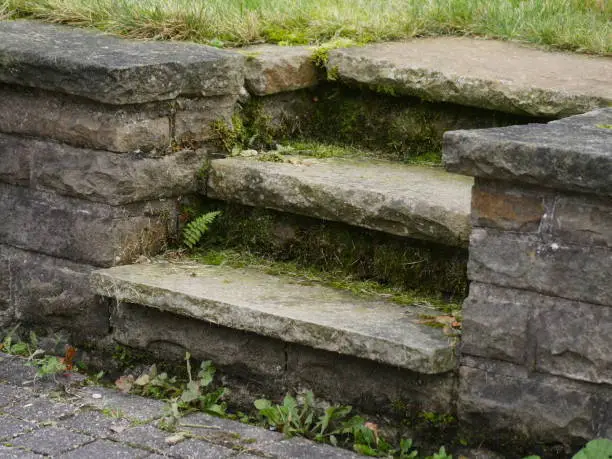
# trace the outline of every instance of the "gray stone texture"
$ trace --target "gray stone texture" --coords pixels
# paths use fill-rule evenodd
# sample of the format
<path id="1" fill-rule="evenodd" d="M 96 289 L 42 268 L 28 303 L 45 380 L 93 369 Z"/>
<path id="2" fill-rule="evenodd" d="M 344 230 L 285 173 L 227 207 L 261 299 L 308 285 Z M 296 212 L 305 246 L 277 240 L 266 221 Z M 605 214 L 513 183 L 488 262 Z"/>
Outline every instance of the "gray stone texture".
<path id="1" fill-rule="evenodd" d="M 103 411 L 118 419 L 125 418 L 133 422 L 144 423 L 161 418 L 165 413 L 164 409 L 166 405 L 163 401 L 154 399 L 141 397 L 134 395 L 122 393 L 116 390 L 104 387 L 87 386 L 79 390 L 79 394 L 81 398 L 81 406 L 85 406 L 95 408 Z"/>
<path id="2" fill-rule="evenodd" d="M 15 184 L 28 185 L 32 189 L 55 192 L 59 194 L 115 205 L 173 197 L 194 193 L 198 187 L 198 176 L 206 163 L 207 153 L 205 149 L 180 151 L 163 156 L 152 157 L 144 153 L 132 153 L 118 154 L 105 151 L 76 148 L 56 142 L 22 138 L 10 135 L 0 134 L 0 158 L 15 158 L 15 168 L 10 167 L 12 161 L 9 160 L 9 169 L 3 171 L 0 181 Z"/>
<path id="3" fill-rule="evenodd" d="M 227 123 L 231 123 L 232 116 L 236 107 L 237 95 L 202 98 L 188 98 L 180 97 L 175 101 L 173 123 L 173 139 L 180 145 L 188 146 L 193 142 L 200 142 L 210 140 L 216 136 L 214 129 L 214 122 L 221 121 Z"/>
<path id="4" fill-rule="evenodd" d="M 536 185 L 564 190 L 572 190 L 612 197 L 612 129 L 604 127 L 612 124 L 612 107 L 581 116 L 575 116 L 547 124 L 533 124 L 489 129 L 448 132 L 444 134 L 444 148 L 443 159 L 447 170 L 467 175 Z"/>
<path id="5" fill-rule="evenodd" d="M 330 51 L 327 70 L 345 82 L 362 84 L 400 94 L 415 95 L 427 100 L 442 101 L 514 113 L 548 117 L 562 117 L 608 106 L 612 101 L 612 89 L 610 82 L 612 63 L 607 58 L 538 50 L 509 42 L 450 37 L 440 37 L 371 45 Z"/>
<path id="6" fill-rule="evenodd" d="M 612 308 L 543 295 L 524 290 L 504 288 L 472 281 L 469 295 L 464 304 L 464 310 L 462 349 L 463 354 L 511 362 L 542 372 L 588 382 L 612 384 L 612 358 L 609 341 L 612 334 Z"/>
<path id="7" fill-rule="evenodd" d="M 176 223 L 176 202 L 172 200 L 139 203 L 128 206 L 116 207 L 58 195 L 53 193 L 32 190 L 0 183 L 0 215 L 11 215 L 11 219 L 0 219 L 0 243 L 4 243 L 24 249 L 85 263 L 101 266 L 106 266 L 133 261 L 141 254 L 152 254 L 164 247 L 168 238 L 174 234 Z"/>
<path id="8" fill-rule="evenodd" d="M 510 430 L 519 437 L 546 442 L 562 441 L 565 443 L 578 441 L 582 443 L 593 438 L 605 436 L 612 429 L 612 413 L 610 400 L 612 400 L 612 386 L 589 384 L 537 373 L 527 374 L 523 367 L 501 362 L 466 359 L 460 368 L 460 382 L 458 402 L 458 412 L 459 418 L 494 437 Z"/>
<path id="9" fill-rule="evenodd" d="M 211 360 L 218 366 L 234 375 L 241 377 L 251 377 L 255 374 L 258 379 L 267 379 L 270 383 L 282 376 L 285 365 L 285 344 L 279 341 L 238 330 L 234 330 L 216 325 L 138 305 L 118 302 L 111 317 L 113 339 L 117 342 L 133 348 L 145 350 L 162 360 L 179 361 L 183 359 L 187 350 L 196 360 Z"/>
<path id="10" fill-rule="evenodd" d="M 141 450 L 122 444 L 118 444 L 108 440 L 101 439 L 85 445 L 62 455 L 62 459 L 121 459 L 132 459 L 148 457 L 150 453 L 145 450 Z"/>
<path id="11" fill-rule="evenodd" d="M 314 48 L 299 46 L 280 46 L 267 44 L 242 48 L 237 51 L 246 57 L 246 75 L 245 82 L 247 90 L 252 94 L 262 96 L 288 91 L 293 91 L 314 86 L 318 81 L 316 67 L 313 60 Z"/>
<path id="12" fill-rule="evenodd" d="M 139 150 L 166 149 L 171 141 L 171 118 L 173 111 L 174 101 L 168 101 L 138 105 L 113 106 L 97 103 L 83 98 L 54 93 L 42 90 L 5 85 L 0 85 L 0 97 L 3 103 L 0 107 L 0 132 L 54 139 L 75 146 L 121 152 L 129 152 Z"/>
<path id="13" fill-rule="evenodd" d="M 198 458 L 199 459 L 221 459 L 235 456 L 236 452 L 231 449 L 216 445 L 195 440 L 188 439 L 174 446 L 167 451 L 173 457 L 184 459 Z"/>
<path id="14" fill-rule="evenodd" d="M 399 235 L 455 246 L 465 246 L 470 229 L 469 219 L 471 180 L 464 180 L 435 168 L 403 165 L 384 161 L 366 161 L 343 159 L 320 159 L 295 157 L 288 162 L 276 163 L 257 161 L 241 158 L 227 158 L 212 161 L 206 190 L 209 197 L 342 222 Z"/>
<path id="15" fill-rule="evenodd" d="M 612 249 L 605 247 L 576 245 L 538 235 L 520 233 L 504 232 L 487 228 L 475 228 L 472 233 L 470 243 L 468 269 L 468 277 L 473 281 L 495 284 L 501 286 L 525 289 L 554 296 L 597 304 L 612 306 Z"/>
<path id="16" fill-rule="evenodd" d="M 43 458 L 44 456 L 33 453 L 23 449 L 1 445 L 0 446 L 0 458 L 5 459 L 26 459 Z"/>
<path id="17" fill-rule="evenodd" d="M 16 322 L 43 327 L 51 327 L 57 330 L 61 329 L 69 331 L 73 339 L 80 341 L 107 335 L 109 328 L 109 309 L 105 300 L 96 296 L 88 287 L 88 279 L 92 266 L 22 250 L 0 244 L 0 278 L 8 295 L 2 319 L 5 326 Z"/>
<path id="18" fill-rule="evenodd" d="M 68 431 L 54 427 L 45 427 L 31 433 L 25 434 L 13 440 L 12 444 L 20 447 L 27 448 L 35 453 L 54 456 L 76 448 L 87 443 L 91 442 L 93 438 L 85 435 Z"/>
<path id="19" fill-rule="evenodd" d="M 431 310 L 417 306 L 405 308 L 380 300 L 363 299 L 342 291 L 314 285 L 301 285 L 288 278 L 268 275 L 253 269 L 237 269 L 193 263 L 154 263 L 142 265 L 121 266 L 92 273 L 91 284 L 95 293 L 122 301 L 150 306 L 171 313 L 291 342 L 340 353 L 357 356 L 427 374 L 445 373 L 455 367 L 454 341 L 440 330 L 420 324 L 419 317 Z"/>
<path id="20" fill-rule="evenodd" d="M 124 40 L 97 32 L 28 21 L 5 21 L 0 23 L 0 81 L 82 96 L 104 103 L 115 104 L 130 104 L 171 99 L 181 95 L 213 96 L 238 93 L 243 84 L 244 74 L 244 58 L 239 54 L 199 45 L 184 43 L 163 43 L 152 41 L 134 41 Z"/>

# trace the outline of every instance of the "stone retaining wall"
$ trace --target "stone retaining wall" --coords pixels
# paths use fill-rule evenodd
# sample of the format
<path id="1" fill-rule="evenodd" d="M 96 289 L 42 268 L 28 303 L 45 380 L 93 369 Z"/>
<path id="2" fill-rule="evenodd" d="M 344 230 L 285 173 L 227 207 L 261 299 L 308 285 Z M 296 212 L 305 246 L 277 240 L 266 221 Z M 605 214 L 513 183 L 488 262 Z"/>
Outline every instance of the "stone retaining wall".
<path id="1" fill-rule="evenodd" d="M 0 216 L 0 327 L 16 322 L 69 331 L 73 339 L 103 337 L 109 333 L 109 313 L 107 305 L 89 290 L 87 276 L 92 269 L 133 262 L 140 255 L 158 252 L 177 231 L 177 197 L 198 191 L 197 177 L 210 151 L 211 122 L 230 118 L 244 79 L 243 56 L 198 45 L 124 41 L 101 34 L 21 21 L 0 23 Z"/>
<path id="2" fill-rule="evenodd" d="M 469 250 L 468 276 L 472 282 L 468 299 L 464 303 L 464 320 L 458 413 L 463 421 L 486 425 L 488 430 L 535 438 L 541 441 L 581 441 L 597 437 L 612 438 L 612 131 L 612 109 L 603 109 L 543 125 L 533 125 L 484 130 L 450 132 L 445 135 L 445 163 L 448 170 L 477 177 L 472 196 L 472 231 Z"/>

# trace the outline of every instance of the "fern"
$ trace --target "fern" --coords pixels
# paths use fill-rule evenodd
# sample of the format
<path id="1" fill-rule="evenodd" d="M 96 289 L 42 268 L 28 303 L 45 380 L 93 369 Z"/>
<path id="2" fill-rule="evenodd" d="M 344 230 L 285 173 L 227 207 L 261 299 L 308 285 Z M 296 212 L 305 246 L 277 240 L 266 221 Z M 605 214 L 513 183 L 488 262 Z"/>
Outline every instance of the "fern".
<path id="1" fill-rule="evenodd" d="M 220 211 L 214 211 L 203 214 L 187 224 L 183 231 L 183 243 L 191 250 L 201 239 L 204 233 L 208 231 L 209 227 L 213 222 L 221 213 Z"/>

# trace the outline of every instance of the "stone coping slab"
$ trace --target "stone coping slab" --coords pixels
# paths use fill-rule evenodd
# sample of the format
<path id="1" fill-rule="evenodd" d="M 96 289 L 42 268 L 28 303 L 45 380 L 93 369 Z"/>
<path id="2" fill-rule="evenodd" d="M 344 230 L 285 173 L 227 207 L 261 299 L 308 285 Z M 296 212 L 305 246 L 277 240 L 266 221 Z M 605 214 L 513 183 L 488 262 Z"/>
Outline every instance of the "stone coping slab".
<path id="1" fill-rule="evenodd" d="M 237 202 L 247 205 L 258 206 L 341 222 L 398 235 L 455 246 L 467 246 L 470 230 L 470 193 L 472 182 L 452 175 L 439 168 L 404 165 L 386 161 L 339 159 L 321 159 L 293 157 L 286 162 L 280 163 L 253 160 L 242 158 L 227 158 L 212 161 L 206 194 L 212 198 Z"/>
<path id="2" fill-rule="evenodd" d="M 253 269 L 240 269 L 191 263 L 162 263 L 127 265 L 94 272 L 90 278 L 93 290 L 100 295 L 114 298 L 118 301 L 150 306 L 171 313 L 312 347 L 354 356 L 409 369 L 418 373 L 435 374 L 452 370 L 455 366 L 454 339 L 447 336 L 441 330 L 419 324 L 419 316 L 435 313 L 432 309 L 416 306 L 404 307 L 384 301 L 360 298 L 346 292 L 316 285 L 308 285 L 286 277 L 268 275 Z"/>
<path id="3" fill-rule="evenodd" d="M 265 44 L 246 47 L 235 50 L 246 57 L 246 77 L 245 81 L 246 87 L 253 95 L 262 96 L 288 91 L 293 91 L 314 86 L 318 83 L 317 69 L 313 60 L 314 48 L 303 46 L 282 46 Z"/>
<path id="4" fill-rule="evenodd" d="M 490 129 L 455 131 L 444 133 L 443 161 L 448 171 L 472 176 L 532 184 L 552 188 L 585 192 L 612 197 L 612 108 L 607 108 L 545 124 L 533 124 Z"/>
<path id="5" fill-rule="evenodd" d="M 429 100 L 449 102 L 514 113 L 545 117 L 562 117 L 608 106 L 612 101 L 612 60 L 608 58 L 539 50 L 508 42 L 451 37 L 439 37 L 334 50 L 329 53 L 328 72 L 343 81 L 367 85 L 380 92 L 413 95 Z"/>
<path id="6" fill-rule="evenodd" d="M 242 86 L 244 77 L 244 58 L 239 54 L 197 44 L 125 40 L 93 31 L 20 20 L 16 21 L 0 21 L 0 81 L 81 96 L 101 102 L 112 104 L 131 104 L 170 99 L 183 95 L 213 96 L 228 94 L 237 94 Z"/>

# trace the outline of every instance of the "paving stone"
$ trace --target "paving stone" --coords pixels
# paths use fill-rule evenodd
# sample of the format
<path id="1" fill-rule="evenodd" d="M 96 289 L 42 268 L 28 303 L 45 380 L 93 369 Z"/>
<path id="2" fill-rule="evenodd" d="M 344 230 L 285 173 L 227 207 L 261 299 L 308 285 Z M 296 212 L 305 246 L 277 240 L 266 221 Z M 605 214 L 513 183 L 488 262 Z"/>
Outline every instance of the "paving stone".
<path id="1" fill-rule="evenodd" d="M 80 391 L 84 397 L 83 402 L 87 405 L 94 407 L 101 410 L 114 410 L 123 417 L 142 422 L 148 421 L 162 417 L 164 414 L 165 403 L 161 401 L 122 393 L 116 390 L 102 387 L 85 387 Z M 93 398 L 91 394 L 100 394 L 101 398 Z"/>
<path id="2" fill-rule="evenodd" d="M 94 440 L 89 436 L 54 427 L 46 427 L 21 436 L 14 439 L 12 443 L 16 446 L 25 447 L 36 453 L 50 455 L 57 455 L 79 447 Z"/>
<path id="3" fill-rule="evenodd" d="M 202 441 L 188 439 L 172 447 L 167 452 L 173 457 L 189 459 L 216 459 L 227 458 L 236 454 L 232 449 Z"/>
<path id="4" fill-rule="evenodd" d="M 612 107 L 545 124 L 534 124 L 477 130 L 452 131 L 444 133 L 443 160 L 447 171 L 485 178 L 530 184 L 550 188 L 583 192 L 612 197 L 612 130 L 601 126 L 612 125 Z"/>
<path id="5" fill-rule="evenodd" d="M 269 444 L 264 447 L 263 451 L 267 453 L 272 454 L 280 459 L 288 459 L 304 457 L 308 457 L 322 459 L 356 459 L 362 457 L 350 451 L 326 445 L 314 443 L 298 437 Z"/>
<path id="6" fill-rule="evenodd" d="M 166 442 L 166 438 L 172 435 L 167 432 L 163 431 L 152 425 L 144 425 L 127 429 L 113 436 L 114 440 L 133 446 L 156 451 L 167 449 L 168 445 Z"/>
<path id="7" fill-rule="evenodd" d="M 370 160 L 353 160 L 341 158 L 321 159 L 293 157 L 289 162 L 277 163 L 250 160 L 245 158 L 227 158 L 212 161 L 206 191 L 209 197 L 252 206 L 261 206 L 281 211 L 341 222 L 403 236 L 456 246 L 467 246 L 470 229 L 470 206 L 472 179 L 465 180 L 436 168 L 404 165 L 391 162 Z"/>
<path id="8" fill-rule="evenodd" d="M 385 363 L 427 374 L 445 373 L 455 367 L 454 343 L 440 330 L 419 323 L 420 315 L 432 313 L 429 309 L 422 307 L 399 308 L 390 302 L 360 298 L 347 292 L 321 286 L 300 284 L 287 277 L 269 275 L 253 269 L 238 269 L 194 263 L 163 263 L 128 265 L 94 272 L 90 279 L 94 291 L 100 295 L 115 298 L 120 301 L 150 306 L 171 313 L 265 336 Z"/>
<path id="9" fill-rule="evenodd" d="M 244 72 L 244 57 L 238 54 L 196 44 L 122 40 L 99 32 L 21 20 L 17 21 L 4 21 L 0 23 L 0 63 L 0 81 L 77 95 L 111 104 L 130 104 L 161 100 L 172 99 L 179 95 L 209 96 L 238 93 L 243 84 Z"/>
<path id="10" fill-rule="evenodd" d="M 20 387 L 10 384 L 0 384 L 0 408 L 4 406 L 13 404 L 13 403 L 22 399 L 30 396 L 31 394 L 27 388 Z M 3 354 L 0 358 L 0 366 L 6 363 L 2 360 Z"/>
<path id="11" fill-rule="evenodd" d="M 326 69 L 343 81 L 369 85 L 374 89 L 392 91 L 397 94 L 416 95 L 427 100 L 442 101 L 514 113 L 548 117 L 562 117 L 608 106 L 612 101 L 612 88 L 610 81 L 612 63 L 608 58 L 540 50 L 506 41 L 451 37 L 440 37 L 371 45 L 330 51 Z"/>
<path id="12" fill-rule="evenodd" d="M 79 410 L 74 416 L 60 420 L 57 424 L 58 427 L 66 428 L 98 438 L 107 438 L 115 435 L 113 428 L 118 429 L 128 429 L 131 425 L 130 421 L 126 419 L 120 419 L 114 418 L 92 409 Z"/>
<path id="13" fill-rule="evenodd" d="M 116 459 L 126 459 L 150 457 L 149 452 L 118 443 L 107 440 L 101 439 L 88 444 L 61 455 L 57 457 L 64 459 Z"/>
<path id="14" fill-rule="evenodd" d="M 68 404 L 53 402 L 47 399 L 40 398 L 22 400 L 18 404 L 3 409 L 4 412 L 24 420 L 38 423 L 52 421 L 56 421 L 64 417 L 71 415 L 77 408 Z"/>
<path id="15" fill-rule="evenodd" d="M 314 86 L 318 81 L 316 67 L 313 60 L 314 49 L 310 47 L 298 46 L 281 46 L 265 44 L 242 48 L 237 50 L 246 57 L 246 74 L 245 83 L 247 88 L 252 94 L 260 96 L 268 95 L 286 91 L 294 91 Z"/>
<path id="16" fill-rule="evenodd" d="M 27 451 L 12 447 L 8 447 L 0 444 L 0 459 L 25 459 L 38 458 L 42 458 L 43 456 Z"/>
<path id="17" fill-rule="evenodd" d="M 241 423 L 236 421 L 215 417 L 201 413 L 196 413 L 183 417 L 179 423 L 179 430 L 186 431 L 214 443 L 223 445 L 229 448 L 261 449 L 267 444 L 283 440 L 284 436 L 279 433 Z"/>
<path id="18" fill-rule="evenodd" d="M 31 382 L 35 377 L 37 370 L 33 367 L 24 365 L 24 360 L 22 358 L 6 354 L 0 353 L 0 381 L 17 386 L 22 386 L 26 382 Z M 5 253 L 3 252 L 4 246 L 0 243 L 0 258 L 5 258 Z"/>
<path id="19" fill-rule="evenodd" d="M 37 428 L 36 424 L 30 422 L 24 421 L 9 415 L 0 415 L 0 442 L 9 442 L 10 439 L 19 435 L 36 429 Z"/>

